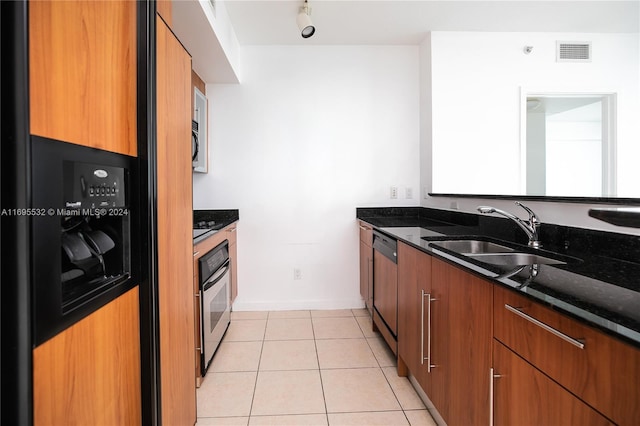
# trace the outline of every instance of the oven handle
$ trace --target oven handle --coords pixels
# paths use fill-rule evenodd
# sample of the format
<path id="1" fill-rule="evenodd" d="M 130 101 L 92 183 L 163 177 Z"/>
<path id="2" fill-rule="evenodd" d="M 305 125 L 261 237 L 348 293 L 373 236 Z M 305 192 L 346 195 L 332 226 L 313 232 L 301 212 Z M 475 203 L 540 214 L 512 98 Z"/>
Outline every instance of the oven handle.
<path id="1" fill-rule="evenodd" d="M 224 276 L 230 268 L 230 263 L 228 259 L 202 286 L 202 292 L 206 291 L 213 286 L 224 277 Z"/>

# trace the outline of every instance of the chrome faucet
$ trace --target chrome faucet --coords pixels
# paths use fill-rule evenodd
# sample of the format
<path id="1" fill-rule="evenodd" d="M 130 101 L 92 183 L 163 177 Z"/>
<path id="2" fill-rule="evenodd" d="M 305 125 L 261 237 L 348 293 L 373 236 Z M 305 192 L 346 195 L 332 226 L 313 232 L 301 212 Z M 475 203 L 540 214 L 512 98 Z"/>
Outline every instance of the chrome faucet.
<path id="1" fill-rule="evenodd" d="M 541 222 L 533 211 L 529 208 L 516 200 L 515 204 L 526 210 L 529 215 L 529 220 L 524 220 L 508 212 L 489 206 L 478 206 L 477 209 L 481 214 L 488 214 L 495 213 L 506 217 L 514 221 L 527 235 L 529 239 L 528 246 L 535 248 L 539 248 L 543 246 L 539 240 L 539 229 Z"/>

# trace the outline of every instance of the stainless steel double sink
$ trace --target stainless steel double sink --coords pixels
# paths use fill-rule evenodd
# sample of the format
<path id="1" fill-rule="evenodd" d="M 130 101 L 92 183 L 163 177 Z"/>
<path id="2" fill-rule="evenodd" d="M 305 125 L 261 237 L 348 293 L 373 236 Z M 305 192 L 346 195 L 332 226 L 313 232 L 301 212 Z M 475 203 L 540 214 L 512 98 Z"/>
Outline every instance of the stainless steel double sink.
<path id="1" fill-rule="evenodd" d="M 524 251 L 492 242 L 473 239 L 462 239 L 460 240 L 434 241 L 429 244 L 435 248 L 442 248 L 484 263 L 501 266 L 518 266 L 536 264 L 566 264 L 566 262 L 552 257 L 546 253 L 544 255 Z"/>

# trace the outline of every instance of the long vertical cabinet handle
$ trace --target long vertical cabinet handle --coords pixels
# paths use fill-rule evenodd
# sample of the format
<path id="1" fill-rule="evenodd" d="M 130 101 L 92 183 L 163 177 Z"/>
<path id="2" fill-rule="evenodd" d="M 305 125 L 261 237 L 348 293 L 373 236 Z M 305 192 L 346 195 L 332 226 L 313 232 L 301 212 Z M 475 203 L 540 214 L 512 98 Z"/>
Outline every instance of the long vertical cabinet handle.
<path id="1" fill-rule="evenodd" d="M 494 424 L 494 379 L 502 377 L 502 375 L 496 374 L 494 374 L 494 368 L 490 368 L 490 390 L 489 388 L 490 393 L 489 404 L 490 404 L 489 411 L 489 426 L 493 426 Z"/>
<path id="2" fill-rule="evenodd" d="M 204 338 L 203 319 L 203 315 L 201 311 L 199 316 L 200 324 L 200 332 L 201 336 L 200 347 L 195 349 L 199 349 L 201 354 L 204 354 Z M 199 300 L 200 307 L 202 310 L 202 290 L 200 290 L 200 292 L 195 296 L 197 296 Z"/>
<path id="3" fill-rule="evenodd" d="M 423 365 L 425 360 L 424 353 L 424 299 L 426 294 L 422 288 L 421 291 L 421 317 L 420 321 L 421 329 L 421 334 L 420 355 L 421 365 Z"/>
<path id="4" fill-rule="evenodd" d="M 427 368 L 427 372 L 430 373 L 432 368 L 437 366 L 431 362 L 431 346 L 432 337 L 431 339 L 432 334 L 431 319 L 431 302 L 438 300 L 431 297 L 431 293 L 427 293 L 426 295 L 428 299 L 428 312 L 427 316 L 428 322 L 427 353 L 427 357 L 428 361 Z"/>
<path id="5" fill-rule="evenodd" d="M 425 293 L 425 291 L 421 289 L 421 346 L 420 344 L 421 352 L 421 365 L 424 365 L 424 361 L 427 361 L 427 372 L 430 373 L 431 369 L 435 367 L 431 362 L 431 302 L 437 299 L 432 298 L 430 293 Z M 424 336 L 425 332 L 424 327 L 424 304 L 425 296 L 428 301 L 427 324 L 427 330 L 428 334 L 427 339 L 427 357 L 424 356 Z"/>

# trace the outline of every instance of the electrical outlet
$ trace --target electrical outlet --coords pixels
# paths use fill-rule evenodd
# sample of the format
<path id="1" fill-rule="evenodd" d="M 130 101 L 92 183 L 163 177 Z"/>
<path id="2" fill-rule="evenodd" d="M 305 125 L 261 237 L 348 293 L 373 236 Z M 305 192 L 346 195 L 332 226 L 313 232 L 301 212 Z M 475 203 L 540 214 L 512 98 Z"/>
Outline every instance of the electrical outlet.
<path id="1" fill-rule="evenodd" d="M 297 268 L 294 268 L 293 273 L 293 279 L 296 280 L 301 280 L 302 278 L 302 276 L 301 269 Z"/>
<path id="2" fill-rule="evenodd" d="M 424 199 L 428 199 L 429 197 L 429 190 L 426 186 L 424 187 L 423 188 L 423 197 Z"/>
<path id="3" fill-rule="evenodd" d="M 411 187 L 407 187 L 406 189 L 405 187 L 405 198 L 408 199 L 412 199 L 413 197 L 413 192 Z"/>
<path id="4" fill-rule="evenodd" d="M 395 186 L 391 186 L 390 189 L 390 198 L 393 199 L 397 199 L 398 197 L 398 188 Z"/>

